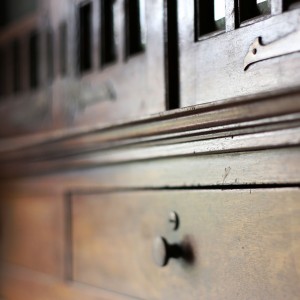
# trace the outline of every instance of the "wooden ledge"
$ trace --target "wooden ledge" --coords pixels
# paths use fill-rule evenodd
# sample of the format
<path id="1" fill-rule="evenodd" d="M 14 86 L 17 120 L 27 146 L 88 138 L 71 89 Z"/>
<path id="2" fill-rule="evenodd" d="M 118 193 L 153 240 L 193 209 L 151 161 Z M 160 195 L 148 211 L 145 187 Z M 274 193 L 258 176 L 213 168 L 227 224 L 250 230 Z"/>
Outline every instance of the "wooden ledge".
<path id="1" fill-rule="evenodd" d="M 32 158 L 38 158 L 61 155 L 65 156 L 83 153 L 87 151 L 96 151 L 104 148 L 107 149 L 154 141 L 163 143 L 170 138 L 188 137 L 194 134 L 198 136 L 222 132 L 225 137 L 229 132 L 232 136 L 232 131 L 244 128 L 255 128 L 263 126 L 262 130 L 269 126 L 277 124 L 276 128 L 286 128 L 288 123 L 294 124 L 299 121 L 300 105 L 300 90 L 290 90 L 279 93 L 266 93 L 253 97 L 241 97 L 209 104 L 204 104 L 166 112 L 137 120 L 132 122 L 120 123 L 105 127 L 96 126 L 66 130 L 60 130 L 42 134 L 13 138 L 1 139 L 0 144 L 0 151 L 1 157 L 0 161 L 19 158 L 25 159 Z"/>

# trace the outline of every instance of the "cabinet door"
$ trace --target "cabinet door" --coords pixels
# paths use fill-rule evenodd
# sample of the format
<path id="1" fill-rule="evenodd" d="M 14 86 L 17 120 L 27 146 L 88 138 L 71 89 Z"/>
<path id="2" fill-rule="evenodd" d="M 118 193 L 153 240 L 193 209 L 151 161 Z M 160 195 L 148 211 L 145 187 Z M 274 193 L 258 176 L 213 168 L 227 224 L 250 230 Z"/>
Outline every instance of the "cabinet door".
<path id="1" fill-rule="evenodd" d="M 71 201 L 71 218 L 70 223 L 72 267 L 69 274 L 72 280 L 144 299 L 298 299 L 299 294 L 300 246 L 300 196 L 299 189 L 238 190 L 150 191 L 103 193 L 84 195 L 74 195 Z M 178 228 L 174 231 L 174 222 L 169 221 L 171 211 L 177 213 L 179 221 Z M 155 264 L 153 256 L 159 259 L 156 263 L 167 262 L 167 266 L 161 267 Z M 176 254 L 175 249 L 181 250 Z"/>
<path id="2" fill-rule="evenodd" d="M 300 47 L 298 42 L 300 34 L 299 29 L 299 4 L 297 9 L 295 3 L 300 1 L 274 0 L 225 0 L 187 0 L 178 2 L 178 8 L 180 47 L 180 78 L 181 106 L 205 103 L 241 96 L 250 95 L 299 86 Z M 250 58 L 253 63 L 249 64 L 250 60 L 245 58 Z"/>

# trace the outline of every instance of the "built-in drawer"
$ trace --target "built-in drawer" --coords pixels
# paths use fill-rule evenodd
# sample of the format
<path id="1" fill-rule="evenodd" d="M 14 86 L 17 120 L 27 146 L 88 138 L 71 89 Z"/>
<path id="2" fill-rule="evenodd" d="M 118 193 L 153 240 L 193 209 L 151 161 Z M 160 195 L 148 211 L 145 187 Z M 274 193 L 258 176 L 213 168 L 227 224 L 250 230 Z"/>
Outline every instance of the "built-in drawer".
<path id="1" fill-rule="evenodd" d="M 71 202 L 70 235 L 72 254 L 72 267 L 69 274 L 72 280 L 144 299 L 296 299 L 300 297 L 300 190 L 296 188 L 283 189 L 235 190 L 191 190 L 122 192 L 73 195 Z M 163 268 L 157 265 L 167 263 Z"/>

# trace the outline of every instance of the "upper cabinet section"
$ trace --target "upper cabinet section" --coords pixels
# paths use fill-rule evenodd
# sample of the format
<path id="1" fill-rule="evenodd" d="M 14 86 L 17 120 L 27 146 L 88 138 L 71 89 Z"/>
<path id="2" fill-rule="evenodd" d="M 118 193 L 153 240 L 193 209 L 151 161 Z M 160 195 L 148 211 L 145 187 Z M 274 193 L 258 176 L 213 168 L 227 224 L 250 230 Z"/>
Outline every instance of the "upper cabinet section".
<path id="1" fill-rule="evenodd" d="M 30 29 L 21 33 L 8 33 L 6 39 L 1 38 L 11 29 L 7 28 L 0 30 L 0 59 L 4 61 L 0 76 L 6 80 L 0 82 L 0 117 L 5 117 L 5 126 L 2 133 L 29 132 L 46 128 L 53 129 L 85 125 L 107 125 L 122 121 L 134 120 L 143 116 L 161 112 L 166 109 L 165 84 L 164 21 L 164 0 L 50 0 L 39 0 L 38 5 L 37 20 Z M 42 106 L 45 111 L 44 116 L 51 116 L 42 120 L 41 112 L 35 109 Z M 25 115 L 30 114 L 30 121 Z M 47 124 L 44 128 L 43 123 Z"/>
<path id="2" fill-rule="evenodd" d="M 55 94 L 53 98 L 54 105 L 59 113 L 54 113 L 56 125 L 109 124 L 127 120 L 133 120 L 142 116 L 165 111 L 165 94 L 163 18 L 163 0 L 152 1 L 140 0 L 93 0 L 87 1 L 75 0 L 70 4 L 71 14 L 69 21 L 70 25 L 70 34 L 73 39 L 69 41 L 69 47 L 74 47 L 68 51 L 69 58 L 70 76 L 64 80 L 60 86 L 55 89 Z"/>
<path id="3" fill-rule="evenodd" d="M 193 105 L 208 103 L 267 92 L 298 87 L 300 82 L 300 1 L 292 0 L 50 0 L 37 0 L 37 8 L 34 13 L 11 23 L 6 22 L 9 13 L 2 13 L 1 20 L 5 26 L 0 28 L 0 117 L 4 125 L 0 129 L 0 136 L 84 126 L 109 126 L 117 123 L 134 121 L 143 117 Z"/>
<path id="4" fill-rule="evenodd" d="M 178 2 L 179 29 L 180 75 L 181 107 L 205 103 L 264 92 L 299 86 L 300 70 L 300 22 L 300 1 L 289 0 L 187 0 Z"/>

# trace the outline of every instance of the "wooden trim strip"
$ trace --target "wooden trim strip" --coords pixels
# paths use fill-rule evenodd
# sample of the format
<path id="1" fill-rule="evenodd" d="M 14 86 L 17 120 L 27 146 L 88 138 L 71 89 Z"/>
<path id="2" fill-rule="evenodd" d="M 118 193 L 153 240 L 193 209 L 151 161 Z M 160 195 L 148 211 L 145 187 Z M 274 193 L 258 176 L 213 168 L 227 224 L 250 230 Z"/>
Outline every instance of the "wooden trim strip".
<path id="1" fill-rule="evenodd" d="M 51 193 L 59 197 L 67 191 L 86 191 L 107 189 L 152 188 L 203 187 L 227 186 L 278 185 L 299 184 L 300 164 L 295 162 L 300 162 L 300 146 L 281 149 L 260 150 L 245 152 L 216 154 L 198 155 L 164 158 L 157 160 L 138 161 L 129 163 L 107 165 L 100 168 L 96 165 L 89 168 L 64 169 L 64 172 L 58 172 L 57 166 L 40 164 L 33 168 L 25 169 L 21 166 L 12 166 L 6 171 L 6 176 L 18 177 L 18 181 L 1 180 L 2 191 L 12 191 L 20 195 Z M 46 187 L 52 186 L 50 190 Z M 41 176 L 44 172 L 45 176 Z"/>
<path id="2" fill-rule="evenodd" d="M 187 133 L 191 131 L 214 127 L 236 125 L 246 122 L 276 117 L 298 113 L 300 112 L 300 91 L 289 91 L 289 93 L 281 94 L 264 94 L 259 97 L 253 99 L 248 97 L 244 98 L 238 98 L 227 101 L 221 101 L 214 103 L 195 106 L 183 109 L 177 110 L 127 123 L 120 123 L 113 126 L 103 127 L 91 127 L 72 130 L 65 130 L 39 135 L 29 137 L 13 138 L 3 139 L 0 143 L 0 153 L 2 157 L 9 152 L 15 151 L 19 151 L 21 157 L 21 153 L 30 148 L 30 152 L 33 148 L 39 149 L 40 154 L 44 151 L 51 149 L 57 149 L 64 152 L 76 149 L 79 153 L 103 144 L 104 143 L 113 143 L 127 140 L 154 137 L 161 135 L 171 135 L 177 133 Z"/>
<path id="3" fill-rule="evenodd" d="M 48 173 L 48 172 L 67 171 L 91 168 L 142 161 L 158 160 L 192 156 L 197 158 L 210 155 L 230 153 L 250 152 L 271 149 L 296 147 L 300 145 L 300 126 L 296 128 L 251 134 L 214 139 L 203 140 L 181 143 L 165 145 L 158 145 L 150 147 L 141 146 L 131 147 L 124 147 L 119 149 L 99 151 L 91 154 L 63 156 L 54 158 L 23 161 L 17 161 L 2 164 L 2 171 L 4 176 L 17 176 Z"/>

